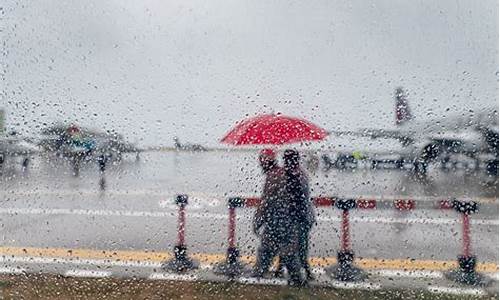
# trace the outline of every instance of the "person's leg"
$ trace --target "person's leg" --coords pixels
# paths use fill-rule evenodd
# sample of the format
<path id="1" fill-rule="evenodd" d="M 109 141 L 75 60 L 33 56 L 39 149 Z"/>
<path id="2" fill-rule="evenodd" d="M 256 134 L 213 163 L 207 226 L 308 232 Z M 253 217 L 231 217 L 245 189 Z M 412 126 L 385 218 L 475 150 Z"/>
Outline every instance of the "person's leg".
<path id="1" fill-rule="evenodd" d="M 308 280 L 312 280 L 313 278 L 310 266 L 308 261 L 309 241 L 309 229 L 304 229 L 300 231 L 299 244 L 299 254 L 300 264 L 303 269 L 304 267 L 304 270 L 306 274 Z"/>
<path id="2" fill-rule="evenodd" d="M 253 276 L 258 277 L 263 277 L 266 272 L 268 271 L 275 253 L 274 248 L 272 244 L 269 240 L 263 239 L 257 251 L 257 257 L 253 272 Z"/>
<path id="3" fill-rule="evenodd" d="M 298 231 L 294 231 L 291 235 L 282 240 L 282 243 L 280 243 L 279 252 L 282 263 L 286 268 L 288 272 L 288 284 L 295 286 L 302 286 L 307 283 L 302 279 L 301 272 L 301 267 L 299 249 L 299 239 Z"/>
<path id="4" fill-rule="evenodd" d="M 291 252 L 286 253 L 286 254 L 281 256 L 284 265 L 287 269 L 289 278 L 288 279 L 288 283 L 289 285 L 298 286 L 302 286 L 306 283 L 305 282 L 302 278 L 301 274 L 300 269 L 299 257 L 298 257 L 297 253 Z"/>
<path id="5" fill-rule="evenodd" d="M 282 256 L 279 256 L 278 259 L 278 263 L 277 268 L 274 274 L 275 277 L 279 277 L 280 278 L 284 276 L 284 271 L 285 267 L 283 263 L 283 259 Z"/>

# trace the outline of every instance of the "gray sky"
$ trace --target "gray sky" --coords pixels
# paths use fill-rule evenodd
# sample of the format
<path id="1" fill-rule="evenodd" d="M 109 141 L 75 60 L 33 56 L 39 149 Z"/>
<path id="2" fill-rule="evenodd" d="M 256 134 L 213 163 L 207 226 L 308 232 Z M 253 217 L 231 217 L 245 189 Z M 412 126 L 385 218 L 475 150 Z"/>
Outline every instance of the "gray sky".
<path id="1" fill-rule="evenodd" d="M 236 1 L 94 0 L 85 1 L 69 0 L 7 1 L 2 10 L 2 92 L 0 106 L 7 110 L 7 122 L 23 130 L 35 130 L 42 124 L 62 119 L 97 128 L 113 128 L 144 145 L 171 145 L 174 134 L 186 140 L 214 145 L 234 123 L 248 115 L 272 111 L 305 117 L 328 129 L 394 128 L 393 89 L 400 84 L 408 90 L 413 112 L 419 120 L 439 116 L 448 108 L 455 112 L 498 106 L 498 1 L 413 0 L 297 1 Z"/>

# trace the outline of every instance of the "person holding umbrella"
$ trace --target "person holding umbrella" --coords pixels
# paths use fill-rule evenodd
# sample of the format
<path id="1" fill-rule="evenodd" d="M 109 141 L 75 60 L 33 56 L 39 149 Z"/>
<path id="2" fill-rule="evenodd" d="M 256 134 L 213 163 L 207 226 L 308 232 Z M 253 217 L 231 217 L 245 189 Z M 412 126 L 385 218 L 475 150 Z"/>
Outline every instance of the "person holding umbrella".
<path id="1" fill-rule="evenodd" d="M 298 240 L 298 254 L 301 268 L 303 268 L 309 281 L 313 278 L 308 260 L 309 240 L 309 234 L 311 229 L 315 222 L 315 217 L 313 205 L 310 197 L 309 180 L 307 175 L 304 170 L 300 167 L 300 156 L 298 151 L 294 150 L 285 150 L 283 157 L 284 163 L 285 187 L 285 196 L 287 200 L 291 205 L 291 217 L 297 231 L 296 235 Z"/>
<path id="2" fill-rule="evenodd" d="M 297 251 L 301 268 L 304 269 L 307 280 L 314 280 L 308 260 L 309 242 L 309 234 L 315 222 L 315 217 L 313 205 L 310 200 L 309 181 L 307 175 L 300 167 L 300 158 L 299 153 L 295 150 L 286 150 L 283 157 L 284 163 L 285 187 L 285 196 L 292 206 L 291 213 L 293 221 L 296 225 Z M 275 277 L 282 277 L 285 266 L 279 261 L 277 269 L 275 273 Z"/>
<path id="3" fill-rule="evenodd" d="M 269 234 L 262 235 L 268 240 L 262 241 L 254 273 L 258 276 L 262 276 L 268 269 L 272 258 L 276 255 L 281 254 L 281 263 L 287 267 L 291 283 L 296 284 L 301 284 L 300 267 L 296 253 L 301 252 L 302 265 L 306 268 L 306 272 L 311 278 L 310 269 L 307 263 L 308 235 L 314 221 L 314 216 L 312 212 L 312 205 L 303 199 L 309 199 L 309 190 L 307 177 L 299 167 L 299 159 L 298 152 L 290 152 L 284 157 L 287 171 L 283 170 L 276 172 L 274 191 L 270 201 L 263 201 L 262 206 L 256 214 L 261 217 L 257 217 L 254 223 L 254 231 L 259 232 L 267 229 Z M 279 114 L 265 114 L 249 118 L 240 122 L 222 138 L 221 142 L 236 146 L 249 145 L 280 145 L 310 141 L 319 141 L 325 139 L 328 135 L 327 131 L 304 119 Z M 299 240 L 302 241 L 299 252 Z M 274 162 L 272 166 L 278 166 Z M 292 213 L 296 216 L 291 218 Z"/>
<path id="4" fill-rule="evenodd" d="M 289 284 L 294 285 L 303 285 L 304 281 L 301 279 L 299 258 L 297 254 L 298 242 L 298 232 L 297 224 L 294 219 L 289 217 L 294 210 L 290 201 L 290 197 L 286 197 L 286 191 L 285 172 L 277 163 L 274 151 L 265 148 L 259 155 L 259 162 L 266 177 L 264 185 L 261 204 L 258 208 L 254 217 L 253 228 L 254 232 L 260 237 L 261 241 L 257 251 L 257 259 L 252 276 L 257 277 L 263 277 L 268 270 L 274 257 L 280 255 L 280 264 L 282 264 L 287 268 L 289 275 Z"/>
<path id="5" fill-rule="evenodd" d="M 259 163 L 265 177 L 261 199 L 261 205 L 258 206 L 254 216 L 253 227 L 253 232 L 259 235 L 260 231 L 266 220 L 266 213 L 263 208 L 269 204 L 265 204 L 273 201 L 278 196 L 281 183 L 283 176 L 283 169 L 279 167 L 275 152 L 271 149 L 263 149 L 259 155 Z"/>

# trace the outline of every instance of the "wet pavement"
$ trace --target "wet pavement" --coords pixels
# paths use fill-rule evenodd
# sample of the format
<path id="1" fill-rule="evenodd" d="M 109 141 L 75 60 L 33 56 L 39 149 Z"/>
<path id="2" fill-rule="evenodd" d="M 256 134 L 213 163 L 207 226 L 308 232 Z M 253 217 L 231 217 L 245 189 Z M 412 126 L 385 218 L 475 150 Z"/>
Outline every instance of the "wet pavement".
<path id="1" fill-rule="evenodd" d="M 96 163 L 83 164 L 78 177 L 72 176 L 72 166 L 65 159 L 51 159 L 36 157 L 32 162 L 27 172 L 20 172 L 18 166 L 7 166 L 1 170 L 0 187 L 3 191 L 58 191 L 62 190 L 81 191 L 97 191 L 102 188 L 124 192 L 128 191 L 133 193 L 144 192 L 203 193 L 221 196 L 230 195 L 259 195 L 263 178 L 257 163 L 257 152 L 245 151 L 214 151 L 195 153 L 175 152 L 156 152 L 142 153 L 139 161 L 132 156 L 117 164 L 108 166 L 103 182 Z M 483 174 L 466 173 L 462 170 L 448 174 L 433 170 L 429 175 L 429 180 L 424 184 L 416 180 L 406 171 L 360 169 L 356 170 L 337 170 L 323 171 L 321 164 L 318 169 L 310 173 L 312 195 L 369 196 L 399 196 L 422 197 L 498 198 L 498 184 Z"/>
<path id="2" fill-rule="evenodd" d="M 101 253 L 95 258 L 77 258 L 68 256 L 67 253 L 62 254 L 58 251 L 43 255 L 26 256 L 26 254 L 33 254 L 36 249 L 25 249 L 26 253 L 22 256 L 8 256 L 0 258 L 0 263 L 4 266 L 0 270 L 8 271 L 12 274 L 32 273 L 37 274 L 44 273 L 59 274 L 66 277 L 81 277 L 104 278 L 108 277 L 127 278 L 142 278 L 151 280 L 188 281 L 203 281 L 216 282 L 227 281 L 228 277 L 215 271 L 217 265 L 206 262 L 207 258 L 199 255 L 191 255 L 192 259 L 199 262 L 198 268 L 180 274 L 162 269 L 162 262 L 173 257 L 165 253 L 150 255 L 148 260 L 132 260 L 126 259 L 135 253 L 129 253 L 117 252 L 107 257 Z M 325 286 L 340 289 L 372 290 L 407 289 L 414 291 L 427 291 L 440 294 L 444 293 L 458 295 L 467 295 L 484 296 L 489 294 L 493 298 L 498 296 L 498 274 L 491 272 L 483 274 L 481 286 L 463 286 L 447 279 L 445 270 L 416 270 L 412 268 L 405 270 L 396 270 L 376 268 L 365 269 L 364 274 L 368 276 L 365 280 L 356 282 L 343 282 L 335 279 L 329 268 L 324 264 L 312 268 L 314 279 L 308 282 L 312 286 Z M 287 285 L 286 279 L 267 276 L 261 280 L 248 276 L 248 264 L 242 262 L 245 269 L 239 276 L 231 279 L 244 284 L 281 285 Z M 84 256 L 83 253 L 75 253 L 75 256 Z M 39 253 L 48 252 L 43 248 Z"/>
<path id="3" fill-rule="evenodd" d="M 104 175 L 99 174 L 96 165 L 83 166 L 78 178 L 72 175 L 70 166 L 63 161 L 34 160 L 30 170 L 23 172 L 6 168 L 0 181 L 1 191 L 0 217 L 2 226 L 1 235 L 2 246 L 32 247 L 170 251 L 176 242 L 177 208 L 173 203 L 174 196 L 179 193 L 189 194 L 191 198 L 187 211 L 187 227 L 186 238 L 190 251 L 202 253 L 225 253 L 227 246 L 227 211 L 225 202 L 228 196 L 241 195 L 258 195 L 262 177 L 256 165 L 256 153 L 242 152 L 172 153 L 144 153 L 138 162 L 132 157 L 115 166 L 110 166 Z M 354 211 L 351 215 L 353 248 L 357 257 L 445 260 L 454 260 L 461 251 L 461 218 L 455 211 L 430 209 L 403 212 L 389 209 L 372 211 L 364 210 Z M 488 199 L 497 207 L 495 188 L 486 186 L 483 178 L 467 176 L 436 176 L 431 187 L 414 181 L 403 172 L 378 170 L 374 171 L 361 170 L 356 172 L 321 171 L 311 174 L 313 195 L 343 195 L 388 197 L 400 195 L 414 197 L 422 201 L 436 197 L 454 196 L 473 199 Z M 340 211 L 329 207 L 317 210 L 318 222 L 311 234 L 311 257 L 335 257 L 339 246 Z M 498 262 L 498 215 L 490 210 L 480 212 L 472 217 L 472 249 L 480 261 Z M 238 209 L 237 233 L 238 244 L 243 254 L 254 254 L 258 241 L 251 231 L 252 209 Z"/>

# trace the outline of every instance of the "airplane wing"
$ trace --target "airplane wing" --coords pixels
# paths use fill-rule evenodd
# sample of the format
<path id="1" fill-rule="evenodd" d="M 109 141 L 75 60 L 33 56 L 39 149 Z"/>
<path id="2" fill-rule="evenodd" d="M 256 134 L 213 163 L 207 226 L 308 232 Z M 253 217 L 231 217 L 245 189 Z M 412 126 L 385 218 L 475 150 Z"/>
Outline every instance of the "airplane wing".
<path id="1" fill-rule="evenodd" d="M 330 135 L 343 136 L 368 137 L 373 139 L 377 139 L 381 138 L 386 139 L 395 139 L 399 141 L 403 144 L 408 144 L 412 142 L 413 138 L 407 134 L 400 131 L 395 130 L 373 129 L 363 129 L 358 131 L 329 131 Z"/>

